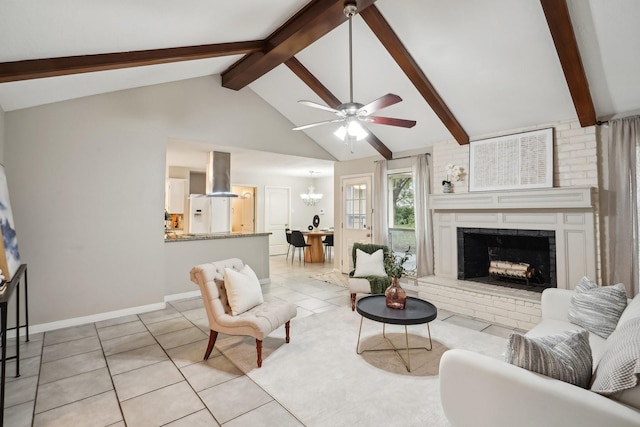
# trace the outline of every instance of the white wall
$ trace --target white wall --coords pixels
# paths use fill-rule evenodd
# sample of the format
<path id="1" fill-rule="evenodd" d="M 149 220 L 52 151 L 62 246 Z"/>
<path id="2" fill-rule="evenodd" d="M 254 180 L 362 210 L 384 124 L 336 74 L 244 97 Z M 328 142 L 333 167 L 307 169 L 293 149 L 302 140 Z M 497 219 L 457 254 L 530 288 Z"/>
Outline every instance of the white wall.
<path id="1" fill-rule="evenodd" d="M 174 138 L 240 146 L 247 148 L 330 160 L 329 154 L 302 133 L 290 131 L 291 124 L 249 89 L 236 92 L 220 87 L 219 78 L 206 77 L 94 96 L 5 113 L 5 148 L 4 157 L 22 261 L 29 264 L 30 323 L 40 324 L 161 302 L 169 287 L 165 278 L 165 244 L 163 238 L 164 186 L 167 139 Z"/>
<path id="2" fill-rule="evenodd" d="M 265 187 L 286 187 L 290 189 L 291 195 L 291 228 L 299 228 L 304 229 L 312 223 L 313 215 L 319 214 L 321 221 L 321 227 L 332 227 L 334 223 L 333 190 L 333 177 L 318 179 L 303 178 L 255 173 L 245 173 L 235 172 L 231 169 L 231 181 L 232 185 L 257 187 L 257 216 L 256 220 L 257 226 L 257 231 L 264 232 L 265 192 Z M 323 193 L 324 197 L 316 206 L 310 207 L 303 203 L 299 195 L 308 192 L 308 185 L 314 185 L 316 193 Z M 320 209 L 325 209 L 325 214 L 320 216 Z"/>

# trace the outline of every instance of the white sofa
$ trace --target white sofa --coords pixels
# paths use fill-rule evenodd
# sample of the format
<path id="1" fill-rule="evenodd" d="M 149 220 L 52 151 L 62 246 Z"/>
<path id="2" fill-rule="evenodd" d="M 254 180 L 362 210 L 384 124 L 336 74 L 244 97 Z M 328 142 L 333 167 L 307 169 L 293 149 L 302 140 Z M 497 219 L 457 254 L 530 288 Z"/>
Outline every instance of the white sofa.
<path id="1" fill-rule="evenodd" d="M 625 391 L 624 399 L 629 405 L 568 383 L 535 373 L 497 359 L 461 349 L 453 349 L 444 353 L 440 363 L 440 384 L 441 400 L 445 414 L 454 427 L 472 427 L 528 426 L 563 427 L 572 426 L 589 427 L 614 426 L 619 427 L 640 426 L 640 385 Z M 531 337 L 546 336 L 569 330 L 583 329 L 569 322 L 568 317 L 570 302 L 574 292 L 570 290 L 546 289 L 542 295 L 542 321 L 525 335 Z M 594 372 L 608 341 L 590 332 L 589 339 L 592 351 Z M 640 317 L 640 296 L 636 296 L 629 304 L 620 318 L 616 328 L 633 318 Z"/>

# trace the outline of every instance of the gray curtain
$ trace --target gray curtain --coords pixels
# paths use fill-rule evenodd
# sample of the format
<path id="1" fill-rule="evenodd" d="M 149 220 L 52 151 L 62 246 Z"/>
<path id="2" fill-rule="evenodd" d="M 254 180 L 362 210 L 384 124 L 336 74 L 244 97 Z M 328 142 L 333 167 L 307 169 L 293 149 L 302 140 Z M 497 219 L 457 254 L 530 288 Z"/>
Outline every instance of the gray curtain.
<path id="1" fill-rule="evenodd" d="M 387 203 L 388 195 L 387 160 L 375 162 L 374 188 L 375 192 L 373 203 L 373 231 L 374 243 L 388 246 L 389 242 L 388 235 L 388 216 Z"/>
<path id="2" fill-rule="evenodd" d="M 604 284 L 624 283 L 629 297 L 633 297 L 638 291 L 638 189 L 636 169 L 636 158 L 640 143 L 640 116 L 611 120 L 608 126 L 601 129 L 602 144 L 601 187 L 599 194 L 602 231 L 603 275 Z"/>
<path id="3" fill-rule="evenodd" d="M 414 202 L 416 245 L 416 273 L 417 277 L 433 275 L 433 239 L 431 215 L 428 198 L 430 191 L 430 176 L 428 162 L 428 158 L 426 154 L 422 154 L 413 158 L 413 166 Z"/>

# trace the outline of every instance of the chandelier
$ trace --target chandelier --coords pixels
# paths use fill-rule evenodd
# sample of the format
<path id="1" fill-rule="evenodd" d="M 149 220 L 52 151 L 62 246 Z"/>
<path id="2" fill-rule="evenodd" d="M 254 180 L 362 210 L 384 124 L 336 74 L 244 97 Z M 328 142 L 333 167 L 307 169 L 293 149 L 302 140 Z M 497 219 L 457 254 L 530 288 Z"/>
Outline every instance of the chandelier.
<path id="1" fill-rule="evenodd" d="M 308 187 L 308 192 L 300 194 L 300 196 L 305 205 L 310 206 L 314 206 L 323 198 L 323 194 L 314 192 L 315 189 L 313 185 Z M 314 172 L 310 171 L 311 178 L 313 179 Z"/>

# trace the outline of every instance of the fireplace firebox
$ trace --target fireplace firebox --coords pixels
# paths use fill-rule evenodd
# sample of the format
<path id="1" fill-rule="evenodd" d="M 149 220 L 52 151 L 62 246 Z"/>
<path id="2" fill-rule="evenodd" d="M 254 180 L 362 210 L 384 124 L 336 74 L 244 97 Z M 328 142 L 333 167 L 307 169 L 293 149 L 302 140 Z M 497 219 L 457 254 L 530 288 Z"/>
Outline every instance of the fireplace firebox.
<path id="1" fill-rule="evenodd" d="M 539 291 L 551 287 L 557 287 L 556 268 L 556 250 L 555 231 L 541 230 L 465 228 L 457 228 L 458 264 L 458 279 L 474 281 L 496 285 Z"/>

